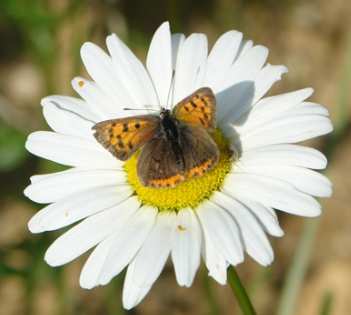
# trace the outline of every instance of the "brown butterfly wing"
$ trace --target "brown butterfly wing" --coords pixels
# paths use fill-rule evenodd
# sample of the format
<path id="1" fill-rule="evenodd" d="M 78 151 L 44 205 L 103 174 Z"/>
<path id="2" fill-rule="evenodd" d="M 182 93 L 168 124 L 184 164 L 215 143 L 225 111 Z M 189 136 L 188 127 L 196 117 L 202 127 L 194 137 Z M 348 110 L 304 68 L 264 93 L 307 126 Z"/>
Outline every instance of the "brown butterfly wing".
<path id="1" fill-rule="evenodd" d="M 138 176 L 144 186 L 147 186 L 160 188 L 173 187 L 184 180 L 184 171 L 185 167 L 181 155 L 179 161 L 179 155 L 175 154 L 174 149 L 174 144 L 170 141 L 163 137 L 156 137 L 144 145 L 138 159 L 137 170 Z"/>
<path id="2" fill-rule="evenodd" d="M 180 121 L 193 125 L 202 127 L 206 129 L 213 130 L 216 126 L 216 102 L 214 94 L 210 88 L 205 87 L 199 89 L 176 105 L 173 111 L 174 116 Z"/>
<path id="3" fill-rule="evenodd" d="M 139 116 L 136 116 L 118 119 L 109 120 L 100 122 L 93 126 L 93 130 L 95 131 L 94 135 L 97 141 L 101 144 L 115 156 L 120 160 L 124 161 L 130 158 L 130 156 L 146 143 L 151 140 L 159 129 L 160 119 L 158 116 L 148 115 L 143 115 Z"/>
<path id="4" fill-rule="evenodd" d="M 217 165 L 219 158 L 219 150 L 216 143 L 204 128 L 195 126 L 186 125 L 180 128 L 181 140 L 182 141 L 181 145 L 185 163 L 185 177 L 187 178 L 198 177 L 203 175 Z"/>
<path id="5" fill-rule="evenodd" d="M 179 133 L 180 139 L 179 143 L 173 142 L 161 137 L 156 137 L 146 144 L 143 148 L 139 157 L 137 169 L 139 177 L 144 186 L 148 186 L 162 188 L 169 187 L 173 187 L 177 185 L 188 178 L 201 176 L 212 169 L 217 164 L 219 157 L 219 151 L 216 144 L 206 130 L 201 127 L 197 127 L 184 124 L 180 124 Z"/>

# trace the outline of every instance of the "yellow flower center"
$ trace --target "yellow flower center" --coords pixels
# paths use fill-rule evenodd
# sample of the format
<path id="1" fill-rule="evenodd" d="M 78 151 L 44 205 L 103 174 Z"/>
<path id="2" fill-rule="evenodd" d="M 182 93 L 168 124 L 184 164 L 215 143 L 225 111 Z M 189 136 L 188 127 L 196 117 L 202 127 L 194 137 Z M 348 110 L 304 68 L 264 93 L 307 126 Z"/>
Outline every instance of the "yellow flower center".
<path id="1" fill-rule="evenodd" d="M 138 177 L 137 172 L 137 158 L 138 154 L 134 154 L 125 164 L 124 167 L 127 174 L 127 179 L 129 183 L 133 188 L 140 202 L 144 204 L 156 207 L 159 211 L 168 210 L 178 211 L 178 210 L 189 207 L 194 208 L 198 206 L 203 200 L 209 198 L 213 192 L 218 191 L 222 186 L 225 177 L 231 169 L 232 163 L 232 153 L 228 146 L 228 142 L 224 137 L 221 132 L 217 129 L 214 134 L 213 137 L 220 151 L 220 156 L 218 164 L 211 170 L 203 175 L 204 176 L 189 179 L 179 184 L 173 188 L 156 188 L 143 186 Z"/>

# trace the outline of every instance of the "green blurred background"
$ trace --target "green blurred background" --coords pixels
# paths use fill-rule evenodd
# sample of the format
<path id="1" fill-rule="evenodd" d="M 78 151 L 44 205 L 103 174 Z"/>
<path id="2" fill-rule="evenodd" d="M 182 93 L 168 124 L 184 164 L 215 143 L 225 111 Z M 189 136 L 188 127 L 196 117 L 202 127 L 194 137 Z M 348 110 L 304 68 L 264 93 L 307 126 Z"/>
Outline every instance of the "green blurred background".
<path id="1" fill-rule="evenodd" d="M 23 314 L 44 315 L 181 314 L 240 314 L 228 287 L 218 285 L 208 277 L 203 267 L 198 274 L 192 288 L 186 289 L 177 286 L 171 265 L 168 265 L 144 302 L 134 310 L 126 312 L 121 309 L 121 288 L 123 276 L 117 278 L 107 286 L 89 291 L 80 289 L 78 284 L 79 272 L 87 255 L 62 268 L 50 268 L 43 261 L 45 250 L 53 239 L 62 232 L 31 236 L 26 226 L 27 220 L 40 208 L 23 197 L 22 192 L 32 174 L 49 172 L 62 169 L 57 165 L 30 155 L 23 149 L 26 137 L 32 130 L 48 129 L 41 114 L 40 99 L 49 94 L 74 95 L 69 81 L 77 74 L 85 75 L 79 56 L 79 50 L 82 42 L 89 40 L 103 46 L 106 35 L 115 31 L 144 60 L 151 35 L 162 21 L 170 20 L 173 32 L 205 32 L 211 44 L 223 32 L 230 29 L 239 29 L 247 37 L 270 48 L 269 63 L 288 65 L 290 72 L 273 89 L 273 94 L 309 86 L 316 88 L 312 100 L 328 106 L 336 131 L 331 135 L 308 143 L 326 153 L 330 161 L 327 173 L 334 183 L 334 194 L 331 199 L 322 201 L 325 210 L 320 220 L 311 220 L 281 215 L 280 221 L 287 234 L 282 239 L 272 240 L 276 255 L 275 261 L 270 268 L 262 268 L 248 258 L 238 269 L 260 315 L 298 315 L 330 314 L 343 315 L 351 314 L 351 157 L 350 105 L 351 71 L 351 0 L 280 1 L 270 0 L 211 0 L 199 1 L 179 0 L 163 1 L 110 0 L 100 1 L 58 0 L 0 0 L 0 256 L 0 315 L 19 315 Z"/>

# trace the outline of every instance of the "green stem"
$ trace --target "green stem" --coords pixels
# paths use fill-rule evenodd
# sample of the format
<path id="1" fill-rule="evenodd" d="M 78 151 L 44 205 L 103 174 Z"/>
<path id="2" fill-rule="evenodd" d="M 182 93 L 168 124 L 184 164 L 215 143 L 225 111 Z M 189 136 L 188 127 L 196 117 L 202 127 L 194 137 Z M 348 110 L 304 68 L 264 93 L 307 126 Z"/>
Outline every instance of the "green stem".
<path id="1" fill-rule="evenodd" d="M 317 231 L 320 220 L 318 219 L 311 219 L 305 221 L 304 228 L 298 245 L 291 264 L 282 292 L 280 300 L 278 307 L 277 315 L 290 315 L 294 314 L 297 298 L 301 288 L 305 274 L 306 273 L 313 248 L 314 241 Z"/>
<path id="2" fill-rule="evenodd" d="M 256 313 L 245 289 L 241 282 L 239 277 L 234 267 L 229 267 L 228 270 L 228 281 L 231 287 L 233 292 L 237 299 L 241 310 L 243 315 L 256 315 Z"/>

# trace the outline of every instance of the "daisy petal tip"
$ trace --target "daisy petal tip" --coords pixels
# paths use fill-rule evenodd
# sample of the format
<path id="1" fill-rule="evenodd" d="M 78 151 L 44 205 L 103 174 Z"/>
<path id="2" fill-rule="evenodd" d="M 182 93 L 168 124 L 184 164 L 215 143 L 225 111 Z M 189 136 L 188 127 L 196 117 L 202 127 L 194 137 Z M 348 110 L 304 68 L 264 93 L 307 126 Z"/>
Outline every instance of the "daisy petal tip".
<path id="1" fill-rule="evenodd" d="M 234 261 L 230 263 L 231 265 L 236 266 L 244 262 L 245 259 L 244 250 L 242 250 L 238 253 L 236 254 L 238 254 Z"/>
<path id="2" fill-rule="evenodd" d="M 43 108 L 46 104 L 50 103 L 50 101 L 48 97 L 45 97 L 41 99 L 40 103 Z"/>
<path id="3" fill-rule="evenodd" d="M 106 45 L 109 49 L 115 45 L 118 45 L 119 46 L 121 41 L 118 36 L 114 33 L 111 34 L 106 37 Z"/>
<path id="4" fill-rule="evenodd" d="M 84 59 L 85 56 L 90 49 L 93 44 L 90 42 L 87 42 L 83 43 L 80 49 L 80 54 L 82 59 Z"/>
<path id="5" fill-rule="evenodd" d="M 320 216 L 322 212 L 322 211 L 321 207 L 317 208 L 316 208 L 312 210 L 308 213 L 307 212 L 302 215 L 308 218 L 315 218 Z"/>
<path id="6" fill-rule="evenodd" d="M 35 216 L 31 218 L 27 225 L 28 229 L 31 233 L 36 234 L 41 233 L 45 231 L 41 225 L 40 224 L 39 220 Z"/>
<path id="7" fill-rule="evenodd" d="M 31 199 L 31 185 L 29 185 L 24 189 L 23 193 L 27 198 Z"/>
<path id="8" fill-rule="evenodd" d="M 160 30 L 163 29 L 168 30 L 170 33 L 170 25 L 169 21 L 164 21 L 159 27 L 158 29 Z"/>
<path id="9" fill-rule="evenodd" d="M 45 254 L 44 259 L 47 264 L 52 267 L 57 267 L 61 265 L 57 259 L 57 258 L 53 256 L 51 250 L 50 252 L 50 247 Z"/>
<path id="10" fill-rule="evenodd" d="M 276 231 L 273 232 L 275 233 L 270 233 L 273 235 L 271 236 L 278 237 L 283 237 L 285 234 L 283 230 L 279 227 L 277 227 Z"/>
<path id="11" fill-rule="evenodd" d="M 141 287 L 134 285 L 130 284 L 128 287 L 124 287 L 122 296 L 122 300 L 124 309 L 129 310 L 138 305 L 148 292 L 149 291 L 151 287 L 145 286 L 147 287 Z"/>
<path id="12" fill-rule="evenodd" d="M 114 40 L 118 39 L 118 36 L 114 33 L 112 33 L 106 37 L 106 42 L 116 41 Z"/>
<path id="13" fill-rule="evenodd" d="M 288 69 L 285 65 L 278 65 L 276 66 L 277 70 L 277 80 L 281 80 L 282 76 L 290 71 Z"/>
<path id="14" fill-rule="evenodd" d="M 79 91 L 80 90 L 84 87 L 86 83 L 86 79 L 83 78 L 78 76 L 79 77 L 74 77 L 71 81 L 71 85 L 75 91 Z"/>
<path id="15" fill-rule="evenodd" d="M 284 65 L 272 65 L 268 63 L 266 66 L 267 69 L 272 72 L 272 77 L 273 77 L 275 81 L 277 81 L 281 80 L 282 76 L 287 73 L 288 73 L 288 68 Z"/>
<path id="16" fill-rule="evenodd" d="M 93 59 L 96 58 L 96 52 L 101 52 L 103 51 L 100 47 L 95 44 L 91 42 L 86 42 L 81 46 L 80 53 L 81 57 L 83 61 L 83 63 L 86 63 L 89 58 Z"/>
<path id="17" fill-rule="evenodd" d="M 152 42 L 157 39 L 158 41 L 159 36 L 163 37 L 165 36 L 170 37 L 171 35 L 170 27 L 170 23 L 167 21 L 165 21 L 157 28 L 154 34 L 151 42 Z"/>
<path id="18" fill-rule="evenodd" d="M 331 183 L 330 182 L 330 186 L 327 188 L 323 197 L 328 198 L 330 198 L 332 196 L 333 192 L 333 187 Z"/>
<path id="19" fill-rule="evenodd" d="M 257 54 L 262 56 L 263 59 L 266 59 L 267 58 L 269 53 L 269 49 L 265 46 L 261 45 L 257 45 L 253 47 L 257 53 Z"/>
<path id="20" fill-rule="evenodd" d="M 88 290 L 90 290 L 97 286 L 99 286 L 98 285 L 92 282 L 91 278 L 87 277 L 82 273 L 81 274 L 79 280 L 79 284 L 81 288 Z"/>
<path id="21" fill-rule="evenodd" d="M 100 276 L 99 279 L 99 285 L 104 286 L 108 284 L 111 280 L 111 278 L 108 278 L 104 276 Z"/>
<path id="22" fill-rule="evenodd" d="M 226 285 L 227 283 L 227 277 L 226 272 L 220 275 L 218 274 L 214 274 L 214 273 L 210 271 L 207 275 L 211 277 L 220 284 L 222 285 Z"/>
<path id="23" fill-rule="evenodd" d="M 260 263 L 261 265 L 265 267 L 269 267 L 271 264 L 272 266 L 272 264 L 274 260 L 274 258 L 272 258 L 268 260 Z"/>
<path id="24" fill-rule="evenodd" d="M 185 277 L 181 278 L 177 276 L 177 273 L 176 275 L 176 279 L 179 286 L 182 287 L 190 288 L 192 285 L 194 279 L 189 277 Z"/>
<path id="25" fill-rule="evenodd" d="M 27 138 L 25 142 L 25 146 L 24 144 L 26 150 L 29 152 L 32 152 L 30 151 L 31 145 L 31 140 L 32 138 L 31 133 Z"/>
<path id="26" fill-rule="evenodd" d="M 327 133 L 330 133 L 334 131 L 334 128 L 332 123 L 330 119 L 329 121 L 329 132 Z"/>
<path id="27" fill-rule="evenodd" d="M 241 41 L 243 37 L 243 33 L 237 30 L 232 30 L 227 33 L 230 33 L 234 38 L 234 36 L 239 38 Z"/>
<path id="28" fill-rule="evenodd" d="M 49 104 L 52 104 L 55 99 L 56 96 L 57 98 L 57 95 L 48 95 L 50 96 L 43 97 L 40 102 L 41 106 L 44 107 Z"/>
<path id="29" fill-rule="evenodd" d="M 184 283 L 181 285 L 179 285 L 186 288 L 190 288 L 192 285 L 193 281 L 188 281 L 190 282 Z"/>
<path id="30" fill-rule="evenodd" d="M 314 92 L 314 90 L 312 87 L 308 87 L 303 89 L 300 91 L 306 93 L 307 97 L 306 95 L 306 99 L 310 97 Z"/>

